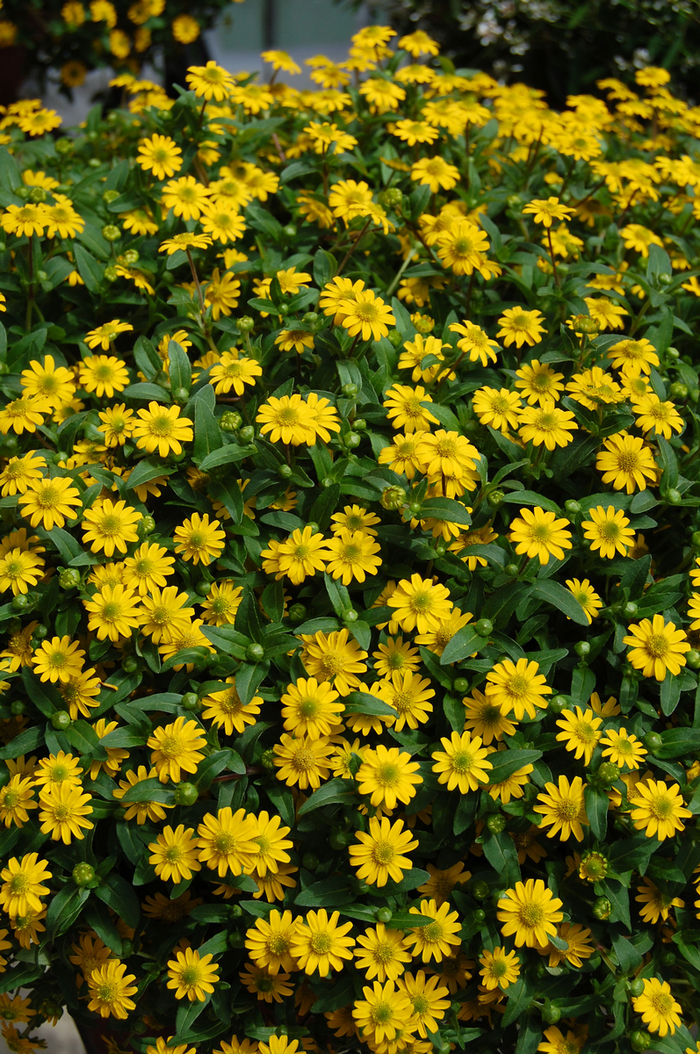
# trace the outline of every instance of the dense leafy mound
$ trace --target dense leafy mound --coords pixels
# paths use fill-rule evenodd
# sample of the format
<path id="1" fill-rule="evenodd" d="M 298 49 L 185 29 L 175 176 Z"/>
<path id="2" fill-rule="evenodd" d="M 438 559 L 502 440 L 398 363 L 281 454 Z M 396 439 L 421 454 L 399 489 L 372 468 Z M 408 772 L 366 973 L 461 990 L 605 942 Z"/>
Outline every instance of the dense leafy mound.
<path id="1" fill-rule="evenodd" d="M 417 32 L 390 49 L 391 30 L 363 30 L 343 67 L 316 59 L 317 92 L 233 77 L 215 65 L 192 68 L 176 103 L 123 76 L 130 110 L 92 115 L 76 137 L 53 139 L 38 103 L 10 109 L 0 161 L 3 308 L 0 476 L 3 694 L 0 698 L 2 1030 L 16 1050 L 31 1050 L 30 1026 L 67 1008 L 86 1027 L 120 1028 L 113 1050 L 260 1052 L 368 1048 L 381 1054 L 472 1049 L 556 1053 L 691 1048 L 700 973 L 693 879 L 700 860 L 694 817 L 700 810 L 697 629 L 700 625 L 698 372 L 697 113 L 672 96 L 659 69 L 640 72 L 637 91 L 607 80 L 608 104 L 584 95 L 556 114 L 533 91 L 433 69 L 434 42 Z"/>

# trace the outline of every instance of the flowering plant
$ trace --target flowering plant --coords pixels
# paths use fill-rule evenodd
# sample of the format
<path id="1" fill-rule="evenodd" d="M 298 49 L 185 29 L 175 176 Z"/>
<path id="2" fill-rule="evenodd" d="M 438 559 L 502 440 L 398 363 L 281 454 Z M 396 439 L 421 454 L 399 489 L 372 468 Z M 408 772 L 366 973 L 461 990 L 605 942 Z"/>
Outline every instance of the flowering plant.
<path id="1" fill-rule="evenodd" d="M 5 0 L 0 21 L 0 56 L 6 48 L 19 46 L 25 58 L 24 76 L 32 75 L 44 86 L 48 69 L 58 70 L 60 78 L 59 90 L 68 95 L 84 82 L 88 71 L 106 65 L 138 72 L 144 62 L 158 60 L 166 70 L 181 61 L 185 46 L 198 40 L 202 30 L 210 28 L 214 19 L 233 2 L 239 3 L 244 0 L 198 0 L 193 4 L 177 0 L 91 0 L 54 0 L 48 3 L 25 3 L 20 0 Z"/>
<path id="2" fill-rule="evenodd" d="M 557 114 L 531 89 L 436 70 L 434 41 L 418 31 L 390 47 L 391 29 L 362 30 L 343 65 L 313 59 L 318 92 L 234 77 L 213 63 L 191 68 L 177 101 L 153 105 L 150 85 L 127 79 L 131 110 L 91 117 L 78 135 L 55 139 L 43 129 L 54 120 L 32 102 L 7 109 L 0 163 L 2 262 L 1 556 L 0 847 L 0 1029 L 14 1051 L 33 1051 L 32 1025 L 68 1010 L 83 1027 L 106 1028 L 114 1054 L 282 1054 L 327 1049 L 416 1054 L 464 1049 L 575 1054 L 578 1050 L 693 1052 L 700 966 L 697 914 L 700 713 L 698 709 L 700 390 L 694 359 L 698 309 L 698 112 L 673 97 L 662 69 L 640 71 L 635 90 L 610 78 L 599 85 L 610 101 L 579 95 Z M 277 67 L 295 72 L 288 55 L 273 54 Z"/>

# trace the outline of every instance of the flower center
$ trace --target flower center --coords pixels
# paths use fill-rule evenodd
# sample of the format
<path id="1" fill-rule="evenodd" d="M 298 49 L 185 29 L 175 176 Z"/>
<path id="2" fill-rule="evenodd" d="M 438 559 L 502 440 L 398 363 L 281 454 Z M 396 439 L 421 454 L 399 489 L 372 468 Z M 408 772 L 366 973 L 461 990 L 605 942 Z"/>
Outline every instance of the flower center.
<path id="1" fill-rule="evenodd" d="M 327 955 L 331 949 L 333 941 L 331 935 L 327 933 L 314 933 L 310 943 L 312 951 L 317 955 Z"/>
<path id="2" fill-rule="evenodd" d="M 669 648 L 669 642 L 665 636 L 657 634 L 652 634 L 646 642 L 646 649 L 648 653 L 656 658 L 663 658 L 668 654 Z"/>
<path id="3" fill-rule="evenodd" d="M 393 860 L 396 854 L 394 847 L 390 843 L 381 841 L 375 844 L 373 851 L 374 862 L 381 866 L 386 866 Z"/>

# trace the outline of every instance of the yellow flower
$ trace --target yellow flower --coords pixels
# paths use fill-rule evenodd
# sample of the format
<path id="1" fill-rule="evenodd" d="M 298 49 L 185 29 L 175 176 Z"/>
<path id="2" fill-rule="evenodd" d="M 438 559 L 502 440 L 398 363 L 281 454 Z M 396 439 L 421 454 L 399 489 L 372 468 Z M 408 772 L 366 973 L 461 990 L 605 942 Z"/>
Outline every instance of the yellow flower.
<path id="1" fill-rule="evenodd" d="M 444 957 L 452 954 L 453 947 L 461 945 L 461 938 L 457 936 L 461 928 L 457 911 L 450 911 L 449 903 L 444 903 L 439 907 L 434 899 L 421 900 L 419 908 L 411 907 L 408 913 L 432 919 L 429 924 L 414 928 L 405 937 L 406 943 L 413 946 L 413 958 L 420 958 L 424 964 L 433 961 L 440 963 Z"/>
<path id="2" fill-rule="evenodd" d="M 556 923 L 562 922 L 562 901 L 554 896 L 541 879 L 528 879 L 525 883 L 518 881 L 513 888 L 507 889 L 504 895 L 498 902 L 497 919 L 503 923 L 501 930 L 503 936 L 513 936 L 516 947 L 545 948 L 551 936 L 557 936 Z"/>
<path id="3" fill-rule="evenodd" d="M 183 880 L 189 882 L 194 872 L 201 869 L 197 854 L 198 841 L 194 836 L 194 828 L 186 828 L 181 824 L 175 829 L 167 825 L 158 836 L 156 841 L 147 845 L 150 852 L 149 861 L 154 867 L 157 876 L 164 880 L 173 879 L 176 884 Z"/>
<path id="4" fill-rule="evenodd" d="M 536 715 L 535 707 L 546 708 L 547 702 L 541 697 L 552 693 L 552 689 L 546 684 L 544 675 L 539 674 L 539 664 L 521 657 L 515 664 L 509 658 L 498 664 L 487 675 L 486 696 L 493 704 L 499 706 L 506 715 L 513 711 L 515 720 L 521 721 L 526 713 L 533 720 Z"/>
<path id="5" fill-rule="evenodd" d="M 155 729 L 153 733 L 147 740 L 147 746 L 152 748 L 151 763 L 156 769 L 160 782 L 165 783 L 169 780 L 176 783 L 180 781 L 181 771 L 196 772 L 198 765 L 205 755 L 199 749 L 204 746 L 203 730 L 192 720 L 188 720 L 182 715 L 168 725 Z"/>
<path id="6" fill-rule="evenodd" d="M 486 784 L 489 780 L 488 771 L 494 767 L 487 759 L 488 750 L 482 746 L 482 741 L 478 736 L 472 737 L 468 730 L 460 734 L 452 731 L 450 738 L 441 738 L 443 751 L 432 752 L 431 756 L 436 763 L 432 767 L 432 771 L 438 773 L 438 783 L 447 784 L 448 791 L 459 790 L 461 795 L 480 789 L 480 784 Z"/>
<path id="7" fill-rule="evenodd" d="M 213 956 L 209 954 L 200 956 L 199 952 L 187 947 L 184 951 L 177 951 L 175 959 L 167 961 L 168 977 L 167 988 L 175 990 L 175 999 L 182 999 L 186 996 L 190 1002 L 198 1001 L 203 1002 L 209 994 L 213 993 L 215 983 L 219 980 L 218 967 L 212 963 Z"/>
<path id="8" fill-rule="evenodd" d="M 502 337 L 504 345 L 508 347 L 514 344 L 519 348 L 526 344 L 532 346 L 540 342 L 544 333 L 546 332 L 542 324 L 545 320 L 542 314 L 537 310 L 529 310 L 519 307 L 505 309 L 498 321 L 502 328 L 497 332 L 497 337 Z"/>
<path id="9" fill-rule="evenodd" d="M 355 776 L 360 794 L 370 796 L 370 803 L 373 807 L 382 806 L 385 811 L 391 811 L 396 808 L 397 801 L 407 805 L 417 792 L 416 787 L 424 781 L 419 772 L 419 763 L 411 761 L 411 756 L 395 747 L 388 748 L 379 743 L 375 749 L 368 750 L 364 753 L 362 763 Z"/>
<path id="10" fill-rule="evenodd" d="M 640 996 L 633 997 L 632 1003 L 635 1011 L 642 1015 L 642 1019 L 650 1031 L 663 1037 L 669 1034 L 673 1035 L 682 1022 L 680 1015 L 681 1005 L 674 999 L 668 982 L 653 977 L 643 979 L 644 991 Z"/>
<path id="11" fill-rule="evenodd" d="M 532 441 L 534 446 L 544 445 L 546 449 L 552 451 L 559 447 L 566 447 L 573 439 L 573 431 L 578 429 L 574 413 L 557 408 L 554 403 L 543 399 L 538 406 L 528 406 L 520 412 L 518 420 L 519 434 L 524 442 Z"/>
<path id="12" fill-rule="evenodd" d="M 182 525 L 176 527 L 174 532 L 175 552 L 181 554 L 184 560 L 192 561 L 195 566 L 200 563 L 205 566 L 209 565 L 213 559 L 217 559 L 223 552 L 225 543 L 225 533 L 220 527 L 220 522 L 215 519 L 210 522 L 208 513 L 201 516 L 195 512 L 190 519 L 185 520 Z"/>
<path id="13" fill-rule="evenodd" d="M 593 588 L 589 580 L 568 579 L 565 584 L 582 608 L 590 625 L 593 619 L 604 605 L 602 600 Z"/>
<path id="14" fill-rule="evenodd" d="M 45 788 L 40 792 L 39 799 L 40 810 L 39 817 L 42 833 L 51 835 L 52 839 L 56 841 L 60 840 L 66 845 L 71 844 L 72 838 L 83 839 L 85 835 L 83 829 L 92 829 L 95 825 L 87 818 L 92 812 L 90 793 L 82 793 L 82 788 L 66 781 Z"/>
<path id="15" fill-rule="evenodd" d="M 567 840 L 573 834 L 577 841 L 583 841 L 583 832 L 582 825 L 589 825 L 585 809 L 582 778 L 576 775 L 570 783 L 566 776 L 560 775 L 558 779 L 558 786 L 550 782 L 545 784 L 546 793 L 537 794 L 538 804 L 534 806 L 534 811 L 542 815 L 539 827 L 548 827 L 547 836 L 551 838 L 558 833 L 561 840 Z"/>
<path id="16" fill-rule="evenodd" d="M 515 546 L 516 554 L 525 555 L 530 559 L 538 558 L 541 565 L 546 565 L 552 556 L 559 560 L 564 560 L 564 549 L 572 549 L 571 534 L 565 527 L 570 526 L 570 521 L 563 517 L 557 518 L 556 514 L 542 509 L 536 506 L 534 509 L 520 508 L 520 517 L 512 520 L 509 539 Z"/>
<path id="17" fill-rule="evenodd" d="M 628 654 L 628 659 L 635 669 L 641 670 L 644 677 L 654 677 L 658 681 L 663 681 L 668 671 L 673 676 L 679 675 L 681 667 L 686 665 L 685 653 L 692 648 L 683 629 L 677 629 L 673 622 L 666 623 L 662 614 L 655 614 L 652 620 L 644 619 L 639 623 L 630 625 L 628 635 L 623 638 L 623 643 L 630 645 L 632 649 Z"/>
<path id="18" fill-rule="evenodd" d="M 389 879 L 399 883 L 402 879 L 404 870 L 410 870 L 413 865 L 409 857 L 402 855 L 418 847 L 418 841 L 412 838 L 410 831 L 404 831 L 404 824 L 402 820 L 396 820 L 393 825 L 385 816 L 380 820 L 372 816 L 369 821 L 369 833 L 355 832 L 360 844 L 350 845 L 348 849 L 351 865 L 356 868 L 358 880 L 380 887 L 384 887 Z"/>
<path id="19" fill-rule="evenodd" d="M 496 945 L 492 952 L 485 948 L 479 960 L 482 966 L 480 973 L 484 985 L 487 990 L 499 989 L 504 990 L 516 981 L 520 973 L 520 959 L 514 951 L 507 952 L 505 948 Z"/>
<path id="20" fill-rule="evenodd" d="M 522 211 L 523 215 L 532 214 L 535 223 L 540 224 L 548 229 L 552 226 L 554 220 L 567 220 L 575 213 L 575 209 L 564 205 L 560 202 L 559 198 L 553 196 L 546 199 L 534 199 L 525 206 Z"/>
<path id="21" fill-rule="evenodd" d="M 634 792 L 629 795 L 629 803 L 634 806 L 631 817 L 637 830 L 643 830 L 648 838 L 656 837 L 660 841 L 674 836 L 676 832 L 684 830 L 683 819 L 689 818 L 692 814 L 684 805 L 678 784 L 668 785 L 662 781 L 648 779 L 635 783 Z"/>
<path id="22" fill-rule="evenodd" d="M 139 420 L 134 424 L 133 432 L 137 447 L 150 454 L 157 453 L 164 458 L 171 452 L 178 454 L 182 453 L 182 443 L 193 439 L 192 421 L 185 417 L 180 417 L 180 406 L 165 407 L 155 402 L 150 402 L 147 409 L 138 409 Z"/>
<path id="23" fill-rule="evenodd" d="M 333 970 L 343 970 L 343 960 L 352 960 L 355 939 L 347 934 L 352 928 L 352 921 L 338 925 L 339 912 L 335 911 L 330 915 L 322 908 L 317 911 L 311 910 L 297 924 L 291 944 L 291 953 L 297 959 L 299 966 L 308 974 L 313 974 L 318 970 L 320 976 L 325 977 Z"/>
<path id="24" fill-rule="evenodd" d="M 627 551 L 634 543 L 634 531 L 628 526 L 630 522 L 621 510 L 617 510 L 610 504 L 606 510 L 602 505 L 589 509 L 590 520 L 584 520 L 581 524 L 584 531 L 584 537 L 592 542 L 590 547 L 592 551 L 599 551 L 601 556 L 605 558 L 613 558 L 618 553 L 623 556 L 627 556 Z"/>
<path id="25" fill-rule="evenodd" d="M 89 997 L 88 1010 L 97 1012 L 102 1018 L 112 1017 L 125 1020 L 136 1005 L 130 997 L 137 993 L 137 986 L 132 983 L 136 980 L 135 975 L 126 973 L 127 966 L 115 959 L 96 967 L 87 978 Z"/>
<path id="26" fill-rule="evenodd" d="M 182 151 L 172 138 L 155 133 L 152 137 L 140 140 L 138 149 L 137 162 L 144 171 L 150 171 L 156 179 L 160 180 L 171 177 L 182 167 Z"/>

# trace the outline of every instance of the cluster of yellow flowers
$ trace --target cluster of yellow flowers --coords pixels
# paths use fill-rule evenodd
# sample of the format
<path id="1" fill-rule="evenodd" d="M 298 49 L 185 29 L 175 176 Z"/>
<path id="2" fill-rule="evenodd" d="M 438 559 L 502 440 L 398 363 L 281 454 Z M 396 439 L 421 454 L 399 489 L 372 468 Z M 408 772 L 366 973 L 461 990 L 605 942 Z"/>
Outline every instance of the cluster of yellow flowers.
<path id="1" fill-rule="evenodd" d="M 0 330 L 0 619 L 8 630 L 0 648 L 0 908 L 0 1031 L 12 1049 L 32 1054 L 31 1027 L 68 1009 L 86 1027 L 112 1017 L 122 1026 L 112 1054 L 294 1054 L 347 1044 L 386 1054 L 501 1047 L 523 1054 L 697 1048 L 689 1030 L 697 1014 L 696 918 L 683 891 L 698 880 L 693 818 L 700 810 L 700 716 L 685 702 L 698 687 L 700 611 L 700 386 L 692 352 L 700 291 L 697 238 L 700 112 L 672 96 L 664 69 L 640 70 L 636 91 L 611 78 L 555 114 L 536 91 L 432 63 L 438 48 L 427 35 L 371 26 L 356 34 L 347 62 L 309 59 L 316 91 L 299 91 L 276 78 L 300 70 L 284 52 L 265 53 L 275 72 L 267 85 L 210 64 L 191 68 L 179 101 L 128 72 L 117 77 L 130 107 L 55 140 L 55 119 L 36 102 L 3 115 L 0 169 L 4 326 Z M 134 4 L 128 17 L 140 28 L 159 15 L 158 4 Z M 68 3 L 76 26 L 87 11 Z"/>

